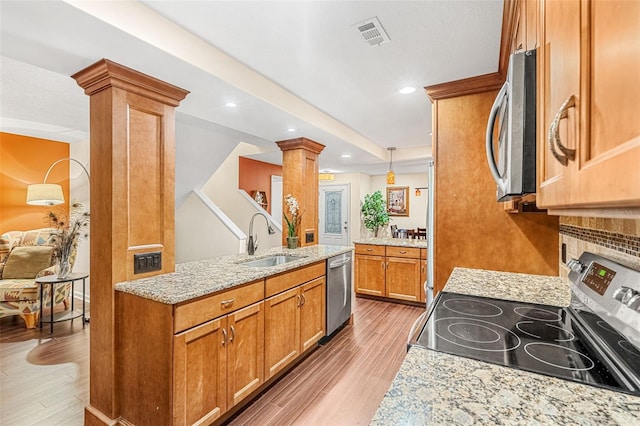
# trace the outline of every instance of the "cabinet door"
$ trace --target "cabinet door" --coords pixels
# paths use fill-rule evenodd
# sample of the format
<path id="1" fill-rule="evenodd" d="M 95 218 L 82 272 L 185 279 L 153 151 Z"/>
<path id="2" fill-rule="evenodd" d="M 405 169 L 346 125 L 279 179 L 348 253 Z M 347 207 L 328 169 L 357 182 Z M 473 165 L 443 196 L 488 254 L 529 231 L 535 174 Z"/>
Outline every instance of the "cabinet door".
<path id="1" fill-rule="evenodd" d="M 304 352 L 325 336 L 326 328 L 326 293 L 325 278 L 322 277 L 301 286 L 301 298 L 302 298 L 300 311 L 301 351 Z"/>
<path id="2" fill-rule="evenodd" d="M 386 291 L 385 296 L 387 297 L 411 301 L 420 301 L 420 260 L 416 259 L 392 257 L 387 257 L 386 276 Z"/>
<path id="3" fill-rule="evenodd" d="M 199 422 L 209 423 L 217 418 L 226 411 L 226 382 L 227 370 L 226 347 L 228 343 L 226 325 L 226 318 L 209 321 L 199 326 L 174 336 L 174 348 L 175 352 L 174 361 L 174 418 L 176 424 L 185 425 L 191 425 Z"/>
<path id="4" fill-rule="evenodd" d="M 361 255 L 355 255 L 355 270 L 356 292 L 362 294 L 377 296 L 385 296 L 385 257 L 381 256 Z"/>
<path id="5" fill-rule="evenodd" d="M 265 380 L 269 379 L 291 362 L 300 354 L 300 306 L 301 300 L 299 288 L 297 287 L 265 300 Z"/>
<path id="6" fill-rule="evenodd" d="M 568 108 L 566 117 L 561 119 L 561 106 L 568 100 L 573 99 L 574 105 L 580 105 L 580 0 L 544 1 L 543 44 L 537 57 L 538 63 L 538 103 L 539 107 L 538 148 L 538 175 L 539 187 L 537 193 L 537 205 L 544 207 L 571 205 L 571 177 L 569 171 L 572 161 L 567 160 L 567 164 L 563 165 L 553 154 L 549 144 L 549 131 L 554 120 L 558 118 L 558 134 L 563 145 L 570 149 L 576 149 L 578 145 L 579 133 L 578 109 L 574 107 Z M 559 148 L 554 144 L 554 149 L 558 152 Z M 559 152 L 560 156 L 565 155 Z"/>
<path id="7" fill-rule="evenodd" d="M 227 348 L 228 368 L 227 372 L 228 408 L 232 407 L 258 388 L 264 382 L 264 302 L 260 302 L 229 315 L 228 320 L 229 343 Z"/>
<path id="8" fill-rule="evenodd" d="M 578 187 L 574 189 L 576 196 L 574 204 L 591 206 L 620 204 L 625 206 L 640 205 L 640 73 L 640 1 L 591 1 L 583 4 L 582 19 L 589 24 L 582 26 L 590 29 L 585 33 L 583 71 L 582 135 L 578 152 L 577 167 Z"/>

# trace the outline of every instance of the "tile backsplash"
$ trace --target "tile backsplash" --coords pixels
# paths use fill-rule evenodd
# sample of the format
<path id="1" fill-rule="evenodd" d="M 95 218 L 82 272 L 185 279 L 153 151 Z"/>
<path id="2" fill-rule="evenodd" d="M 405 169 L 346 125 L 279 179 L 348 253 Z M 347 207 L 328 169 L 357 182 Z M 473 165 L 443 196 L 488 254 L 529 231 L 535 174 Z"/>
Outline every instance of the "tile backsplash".
<path id="1" fill-rule="evenodd" d="M 588 251 L 598 254 L 635 269 L 640 270 L 640 219 L 621 219 L 564 216 L 560 218 L 560 244 L 566 244 L 566 259 L 578 258 L 583 251 Z M 560 257 L 560 277 L 567 278 L 568 270 Z"/>

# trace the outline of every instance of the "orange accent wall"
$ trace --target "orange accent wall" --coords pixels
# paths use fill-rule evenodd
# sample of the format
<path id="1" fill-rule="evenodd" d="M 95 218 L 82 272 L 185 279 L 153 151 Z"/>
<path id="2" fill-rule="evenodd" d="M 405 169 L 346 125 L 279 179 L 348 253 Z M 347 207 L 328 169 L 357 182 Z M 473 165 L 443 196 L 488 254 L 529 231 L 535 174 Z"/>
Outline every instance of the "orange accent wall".
<path id="1" fill-rule="evenodd" d="M 271 175 L 282 176 L 282 166 L 251 159 L 239 156 L 239 189 L 245 190 L 249 195 L 253 195 L 253 191 L 262 191 L 266 192 L 267 196 L 268 205 L 266 210 L 271 213 L 272 200 L 270 199 L 271 195 Z"/>
<path id="2" fill-rule="evenodd" d="M 69 143 L 60 142 L 0 132 L 0 234 L 8 231 L 36 229 L 48 226 L 46 214 L 53 208 L 48 206 L 32 206 L 26 204 L 27 185 L 34 183 L 42 183 L 47 170 L 56 160 L 69 157 Z M 63 209 L 68 214 L 69 186 L 69 162 L 61 162 L 55 166 L 47 179 L 47 183 L 56 183 L 62 186 L 65 199 L 65 204 L 53 207 L 57 210 Z"/>

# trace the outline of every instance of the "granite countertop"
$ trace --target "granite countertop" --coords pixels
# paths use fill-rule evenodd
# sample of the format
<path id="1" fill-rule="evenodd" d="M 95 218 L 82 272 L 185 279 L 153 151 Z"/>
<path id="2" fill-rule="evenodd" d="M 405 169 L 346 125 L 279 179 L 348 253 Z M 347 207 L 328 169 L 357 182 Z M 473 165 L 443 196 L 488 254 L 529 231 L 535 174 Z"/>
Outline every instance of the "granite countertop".
<path id="1" fill-rule="evenodd" d="M 327 258 L 352 251 L 353 247 L 341 246 L 313 245 L 296 249 L 288 249 L 280 247 L 257 252 L 254 256 L 242 254 L 177 264 L 175 272 L 155 276 L 116 284 L 116 290 L 168 304 L 175 304 L 230 288 L 323 260 Z M 245 262 L 271 256 L 277 254 L 297 255 L 301 259 L 270 267 L 250 267 L 241 264 Z"/>
<path id="2" fill-rule="evenodd" d="M 596 425 L 611 424 L 640 424 L 640 398 L 622 393 L 452 355 L 414 346 L 409 351 L 395 379 L 372 420 L 371 425 L 400 424 L 404 425 L 537 424 L 551 425 L 566 424 Z M 562 278 L 461 268 L 455 268 L 445 286 L 445 291 L 511 300 L 562 306 L 568 306 L 570 299 L 570 287 Z"/>
<path id="3" fill-rule="evenodd" d="M 415 239 L 393 238 L 389 237 L 376 237 L 372 238 L 368 238 L 359 240 L 354 242 L 356 244 L 382 245 L 387 246 L 412 247 L 419 248 L 428 248 L 427 240 Z"/>

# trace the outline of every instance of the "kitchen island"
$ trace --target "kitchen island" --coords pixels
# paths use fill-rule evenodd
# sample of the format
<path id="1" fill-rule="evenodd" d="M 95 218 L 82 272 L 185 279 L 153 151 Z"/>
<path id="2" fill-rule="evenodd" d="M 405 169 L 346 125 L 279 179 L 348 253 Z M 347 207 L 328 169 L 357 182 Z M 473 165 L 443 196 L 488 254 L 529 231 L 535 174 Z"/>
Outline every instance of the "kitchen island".
<path id="1" fill-rule="evenodd" d="M 317 342 L 326 335 L 326 259 L 354 250 L 350 247 L 326 246 L 310 246 L 292 250 L 277 248 L 264 251 L 255 256 L 237 255 L 178 264 L 175 272 L 116 285 L 116 305 L 119 332 L 118 337 L 119 357 L 118 370 L 122 423 L 141 425 L 184 425 L 221 423 L 284 374 L 317 346 Z"/>
<path id="2" fill-rule="evenodd" d="M 623 425 L 640 424 L 640 397 L 497 365 L 414 346 L 409 351 L 395 379 L 371 422 L 372 425 L 402 424 L 407 425 L 446 424 L 572 424 L 593 425 L 616 424 Z M 570 300 L 570 288 L 561 278 L 460 268 L 455 268 L 450 277 L 444 290 L 449 292 L 566 307 Z"/>

